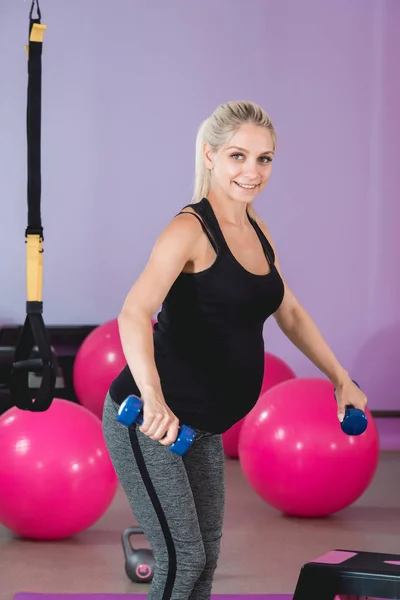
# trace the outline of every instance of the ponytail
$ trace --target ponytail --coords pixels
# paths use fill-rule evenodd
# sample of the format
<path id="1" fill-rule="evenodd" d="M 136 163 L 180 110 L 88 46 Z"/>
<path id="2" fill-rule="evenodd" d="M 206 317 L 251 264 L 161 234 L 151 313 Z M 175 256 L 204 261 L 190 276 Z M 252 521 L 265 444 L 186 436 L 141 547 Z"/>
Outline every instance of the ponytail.
<path id="1" fill-rule="evenodd" d="M 196 140 L 195 163 L 195 177 L 194 190 L 192 200 L 193 203 L 199 202 L 201 199 L 209 194 L 211 186 L 211 174 L 205 164 L 203 150 L 206 136 L 205 135 L 207 127 L 209 123 L 209 119 L 205 119 L 201 124 L 198 131 Z"/>

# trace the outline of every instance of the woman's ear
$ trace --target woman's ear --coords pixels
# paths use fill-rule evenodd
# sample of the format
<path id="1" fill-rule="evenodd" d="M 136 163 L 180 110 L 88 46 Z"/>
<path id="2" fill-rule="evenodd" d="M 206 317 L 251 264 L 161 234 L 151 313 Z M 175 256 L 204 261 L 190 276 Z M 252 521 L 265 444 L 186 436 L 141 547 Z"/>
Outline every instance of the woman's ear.
<path id="1" fill-rule="evenodd" d="M 207 169 L 212 170 L 213 168 L 213 152 L 211 147 L 208 143 L 204 143 L 203 148 L 203 154 L 205 162 Z"/>

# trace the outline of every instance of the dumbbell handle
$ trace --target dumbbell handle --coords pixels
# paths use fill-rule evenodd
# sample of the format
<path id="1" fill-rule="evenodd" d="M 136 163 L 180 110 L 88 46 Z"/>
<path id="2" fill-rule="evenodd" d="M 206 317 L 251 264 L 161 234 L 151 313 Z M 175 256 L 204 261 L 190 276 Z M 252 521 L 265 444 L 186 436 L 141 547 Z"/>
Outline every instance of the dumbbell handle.
<path id="1" fill-rule="evenodd" d="M 138 425 L 142 425 L 144 420 L 143 413 L 143 409 L 138 415 L 135 420 L 135 421 Z"/>
<path id="2" fill-rule="evenodd" d="M 139 425 L 142 425 L 144 421 L 143 410 L 142 408 L 139 413 L 137 415 L 135 419 L 135 423 Z M 179 427 L 178 432 L 178 436 L 182 428 L 182 427 Z M 166 434 L 163 436 L 166 437 Z"/>
<path id="3" fill-rule="evenodd" d="M 344 418 L 341 423 L 341 427 L 344 433 L 348 435 L 359 435 L 365 431 L 368 425 L 368 420 L 365 414 L 361 409 L 357 409 L 352 405 L 346 405 L 346 410 Z M 353 379 L 353 383 L 360 389 L 360 385 Z"/>
<path id="4" fill-rule="evenodd" d="M 121 405 L 118 413 L 117 420 L 121 423 L 129 427 L 134 422 L 139 425 L 143 424 L 143 403 L 141 399 L 133 395 L 129 395 Z M 193 442 L 195 437 L 195 430 L 185 424 L 178 428 L 178 434 L 176 440 L 169 447 L 172 452 L 182 456 L 187 451 Z"/>
<path id="5" fill-rule="evenodd" d="M 138 425 L 142 425 L 144 420 L 143 415 L 143 411 L 141 411 L 138 415 L 135 421 Z M 182 426 L 181 425 L 178 429 L 178 438 L 182 430 Z M 165 433 L 163 437 L 164 438 L 166 437 L 167 433 Z"/>

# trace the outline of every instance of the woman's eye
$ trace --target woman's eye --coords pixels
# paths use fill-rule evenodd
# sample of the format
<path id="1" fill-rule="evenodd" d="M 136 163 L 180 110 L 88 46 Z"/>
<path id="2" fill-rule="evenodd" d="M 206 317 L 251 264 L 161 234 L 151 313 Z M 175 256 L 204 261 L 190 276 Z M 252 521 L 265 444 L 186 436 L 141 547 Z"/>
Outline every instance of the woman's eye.
<path id="1" fill-rule="evenodd" d="M 260 157 L 259 161 L 260 160 L 263 164 L 266 164 L 272 161 L 272 158 L 268 156 L 263 156 L 265 157 Z M 243 159 L 244 157 L 245 156 L 241 153 L 235 153 L 231 155 L 232 158 L 236 160 Z"/>

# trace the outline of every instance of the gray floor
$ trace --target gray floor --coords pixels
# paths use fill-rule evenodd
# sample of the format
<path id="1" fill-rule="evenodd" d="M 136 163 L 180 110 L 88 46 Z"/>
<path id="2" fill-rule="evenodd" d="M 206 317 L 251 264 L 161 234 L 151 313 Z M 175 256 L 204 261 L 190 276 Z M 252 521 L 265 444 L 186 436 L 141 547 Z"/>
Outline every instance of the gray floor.
<path id="1" fill-rule="evenodd" d="M 382 452 L 377 473 L 370 487 L 358 502 L 340 513 L 327 519 L 308 520 L 285 518 L 258 498 L 244 479 L 238 461 L 226 460 L 227 483 L 227 507 L 221 555 L 213 589 L 214 593 L 289 593 L 293 592 L 301 564 L 331 549 L 338 548 L 400 553 L 400 452 Z M 120 535 L 123 528 L 135 524 L 124 496 L 119 490 L 111 508 L 97 524 L 74 539 L 54 543 L 30 542 L 16 539 L 6 530 L 0 527 L 0 600 L 11 600 L 17 591 L 46 592 L 61 592 L 146 593 L 149 586 L 130 583 L 124 572 Z M 145 540 L 140 537 L 140 546 L 146 546 Z"/>

